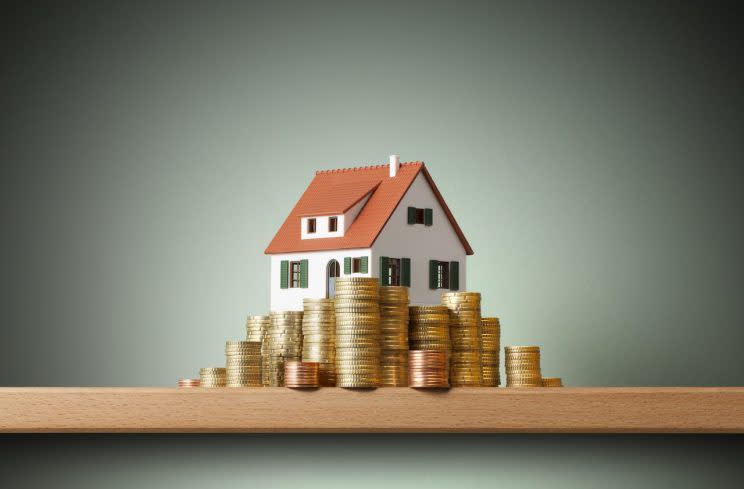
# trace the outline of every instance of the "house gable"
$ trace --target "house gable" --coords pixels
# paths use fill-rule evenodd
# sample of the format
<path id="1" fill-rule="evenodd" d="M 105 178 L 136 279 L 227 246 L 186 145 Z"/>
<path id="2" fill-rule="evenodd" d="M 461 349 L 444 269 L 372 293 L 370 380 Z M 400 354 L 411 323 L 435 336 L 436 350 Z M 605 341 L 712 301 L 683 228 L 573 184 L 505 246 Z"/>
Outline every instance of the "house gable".
<path id="1" fill-rule="evenodd" d="M 426 180 L 467 254 L 473 253 L 468 243 L 422 162 L 402 163 L 395 176 L 390 177 L 388 165 L 383 165 L 318 172 L 265 251 L 268 254 L 371 247 L 378 237 L 415 179 L 420 175 Z M 307 217 L 316 216 L 325 217 L 343 212 L 343 233 L 307 239 Z M 355 205 L 360 208 L 356 217 L 348 222 L 346 216 L 354 213 Z M 361 202 L 366 198 L 366 203 Z"/>

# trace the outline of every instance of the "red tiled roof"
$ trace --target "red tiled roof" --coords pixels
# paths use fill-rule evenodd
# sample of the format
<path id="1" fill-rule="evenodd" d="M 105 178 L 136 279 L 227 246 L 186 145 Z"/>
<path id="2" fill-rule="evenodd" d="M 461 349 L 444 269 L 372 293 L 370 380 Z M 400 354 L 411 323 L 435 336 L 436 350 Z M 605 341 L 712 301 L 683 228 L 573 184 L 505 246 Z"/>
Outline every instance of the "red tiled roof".
<path id="1" fill-rule="evenodd" d="M 399 171 L 395 177 L 389 177 L 389 168 L 388 164 L 373 166 L 322 171 L 318 171 L 308 187 L 292 210 L 271 242 L 265 250 L 266 254 L 360 248 L 370 248 L 417 175 L 421 172 L 427 180 L 460 240 L 467 254 L 472 255 L 473 251 L 425 167 L 423 162 L 401 163 Z M 300 217 L 311 215 L 342 214 L 372 191 L 372 195 L 343 237 L 301 240 Z"/>

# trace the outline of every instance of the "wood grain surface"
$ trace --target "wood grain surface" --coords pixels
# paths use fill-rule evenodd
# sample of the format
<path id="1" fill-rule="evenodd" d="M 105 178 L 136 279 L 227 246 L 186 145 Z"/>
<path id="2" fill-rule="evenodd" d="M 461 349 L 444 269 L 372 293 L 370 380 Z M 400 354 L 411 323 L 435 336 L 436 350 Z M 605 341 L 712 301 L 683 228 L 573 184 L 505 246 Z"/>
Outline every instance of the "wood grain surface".
<path id="1" fill-rule="evenodd" d="M 0 432 L 391 432 L 560 432 L 585 433 L 744 433 L 744 388 L 547 388 L 525 389 L 462 388 L 438 391 L 423 391 L 405 388 L 391 388 L 363 391 L 332 388 L 304 391 L 280 388 L 200 389 L 153 388 L 0 388 Z"/>

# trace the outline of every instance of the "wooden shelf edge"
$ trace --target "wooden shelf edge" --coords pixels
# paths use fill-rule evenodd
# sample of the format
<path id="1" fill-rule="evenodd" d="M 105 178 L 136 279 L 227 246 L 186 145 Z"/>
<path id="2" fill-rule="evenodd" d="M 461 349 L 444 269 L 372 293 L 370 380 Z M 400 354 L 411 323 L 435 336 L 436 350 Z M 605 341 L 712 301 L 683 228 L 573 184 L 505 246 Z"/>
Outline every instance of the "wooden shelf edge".
<path id="1" fill-rule="evenodd" d="M 109 433 L 292 432 L 296 433 L 381 432 L 664 433 L 744 433 L 744 387 L 670 387 L 517 389 L 463 388 L 438 391 L 423 391 L 405 388 L 391 388 L 362 391 L 332 388 L 304 391 L 280 388 L 200 389 L 153 388 L 0 388 L 0 433 Z"/>

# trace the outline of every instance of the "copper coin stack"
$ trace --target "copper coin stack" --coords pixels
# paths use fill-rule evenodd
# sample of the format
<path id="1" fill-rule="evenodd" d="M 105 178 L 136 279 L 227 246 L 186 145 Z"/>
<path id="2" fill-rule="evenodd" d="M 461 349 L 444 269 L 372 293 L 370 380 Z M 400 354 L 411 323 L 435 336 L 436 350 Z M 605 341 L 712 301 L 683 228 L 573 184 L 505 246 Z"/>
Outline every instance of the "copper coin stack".
<path id="1" fill-rule="evenodd" d="M 444 388 L 449 387 L 448 376 L 448 364 L 446 351 L 427 350 L 409 350 L 409 386 L 413 388 Z"/>
<path id="2" fill-rule="evenodd" d="M 480 346 L 481 296 L 479 292 L 447 292 L 442 294 L 441 301 L 448 308 L 450 316 L 450 338 L 452 351 L 450 357 L 450 385 L 454 387 L 481 386 L 481 350 Z"/>
<path id="3" fill-rule="evenodd" d="M 483 317 L 481 320 L 481 326 L 480 330 L 481 338 L 481 385 L 495 387 L 500 385 L 500 323 L 499 318 L 493 317 Z"/>
<path id="4" fill-rule="evenodd" d="M 199 379 L 182 378 L 178 380 L 178 387 L 181 388 L 192 388 L 199 387 L 200 385 L 200 379 Z"/>
<path id="5" fill-rule="evenodd" d="M 285 386 L 289 388 L 315 388 L 319 387 L 319 363 L 315 362 L 287 361 L 284 364 L 285 372 L 284 376 L 285 380 Z"/>
<path id="6" fill-rule="evenodd" d="M 205 388 L 211 388 L 226 387 L 226 369 L 222 367 L 208 367 L 200 369 L 200 387 Z"/>
<path id="7" fill-rule="evenodd" d="M 552 377 L 548 378 L 544 377 L 542 379 L 542 386 L 545 387 L 563 387 L 562 379 L 558 377 Z"/>
<path id="8" fill-rule="evenodd" d="M 336 333 L 336 378 L 338 387 L 353 388 L 371 388 L 380 386 L 380 325 L 379 286 L 376 278 L 369 277 L 345 277 L 336 279 L 335 290 Z"/>
<path id="9" fill-rule="evenodd" d="M 305 298 L 303 302 L 304 310 L 302 326 L 303 341 L 302 346 L 302 362 L 318 362 L 318 380 L 320 386 L 336 386 L 336 370 L 335 366 L 336 350 L 335 341 L 336 331 L 334 299 L 313 299 Z M 287 369 L 285 367 L 285 376 Z"/>
<path id="10" fill-rule="evenodd" d="M 259 387 L 262 385 L 261 378 L 261 342 L 257 341 L 227 341 L 225 346 L 226 364 L 226 387 Z"/>
<path id="11" fill-rule="evenodd" d="M 271 325 L 264 339 L 265 345 L 264 350 L 268 358 L 265 364 L 267 368 L 263 377 L 263 386 L 284 387 L 284 362 L 290 360 L 300 360 L 302 348 L 302 325 L 303 311 L 284 311 L 282 312 L 271 312 Z"/>
<path id="12" fill-rule="evenodd" d="M 381 362 L 381 387 L 404 387 L 408 385 L 408 353 L 409 291 L 407 287 L 399 286 L 381 286 L 380 293 Z"/>
<path id="13" fill-rule="evenodd" d="M 542 381 L 540 363 L 540 350 L 539 346 L 507 346 L 505 349 L 505 359 L 507 387 L 542 387 Z"/>

